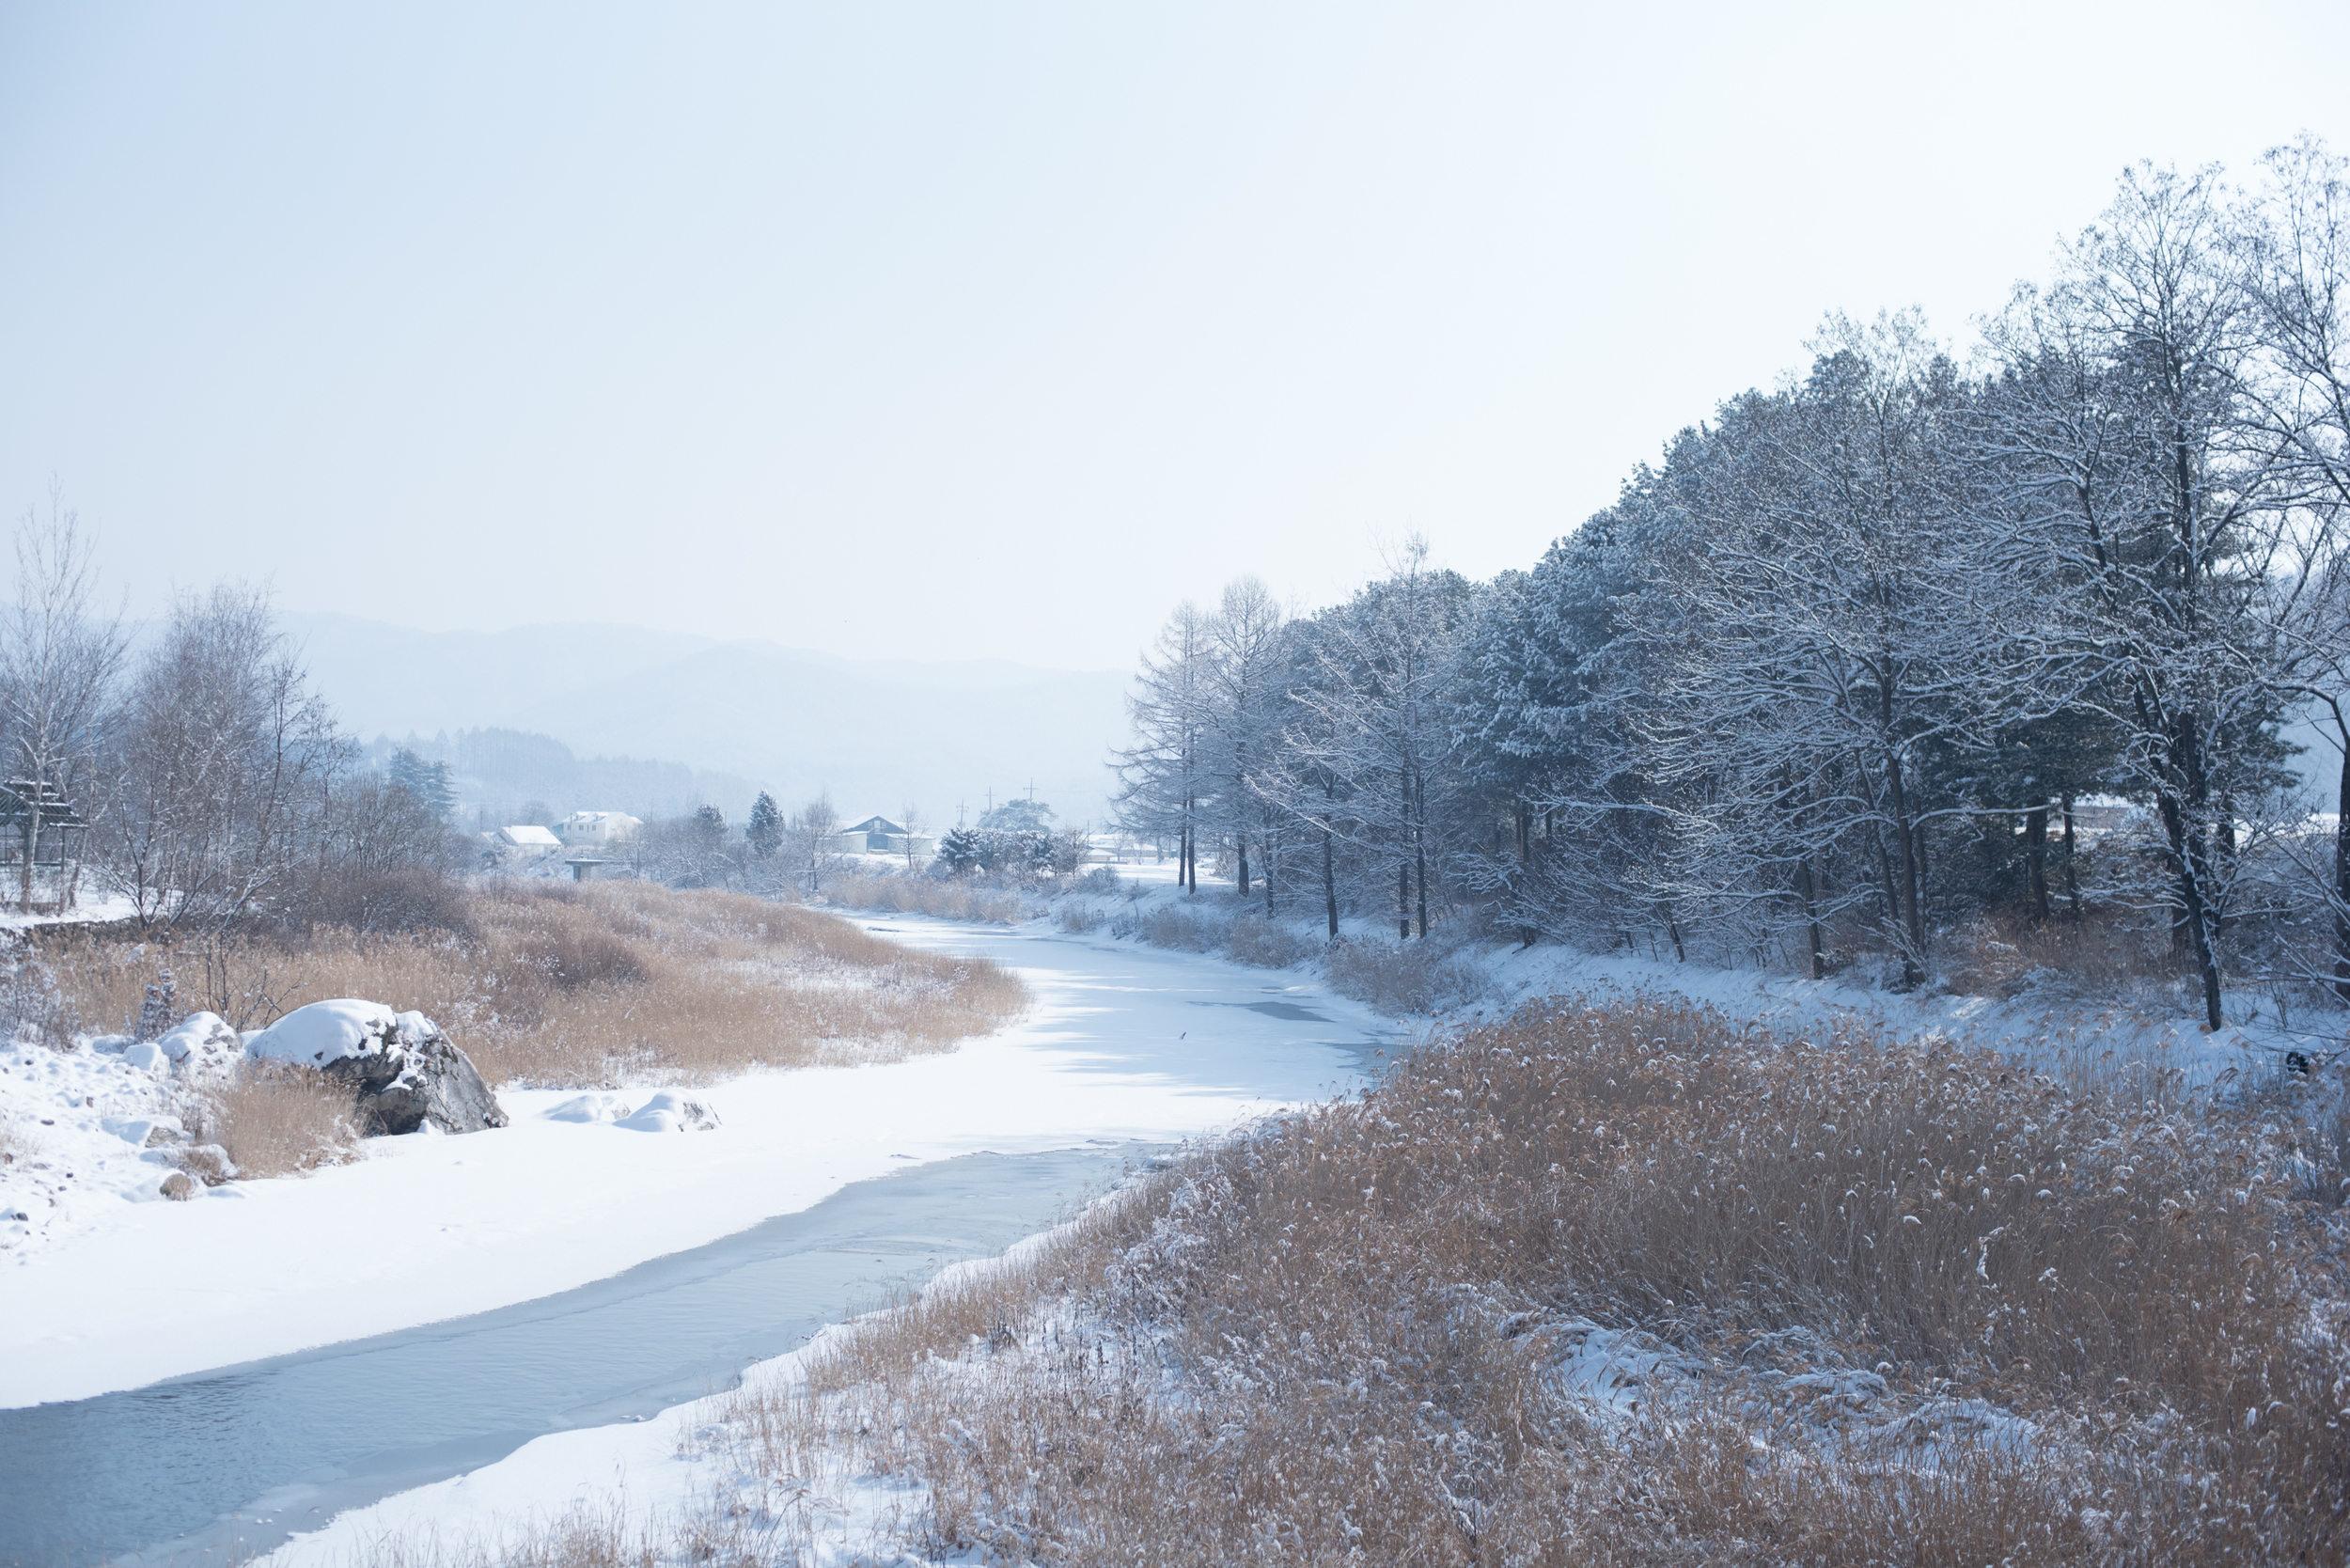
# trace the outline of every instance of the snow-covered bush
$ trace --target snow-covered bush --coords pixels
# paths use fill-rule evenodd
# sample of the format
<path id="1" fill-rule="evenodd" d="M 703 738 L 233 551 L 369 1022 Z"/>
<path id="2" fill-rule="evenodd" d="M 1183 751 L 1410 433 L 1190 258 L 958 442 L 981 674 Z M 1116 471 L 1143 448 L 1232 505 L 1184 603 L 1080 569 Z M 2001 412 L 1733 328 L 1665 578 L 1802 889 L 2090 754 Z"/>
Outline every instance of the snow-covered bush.
<path id="1" fill-rule="evenodd" d="M 53 969 L 22 935 L 0 933 L 0 1043 L 45 1044 L 59 1049 L 71 1049 L 78 1022 L 77 1012 L 60 988 Z"/>
<path id="2" fill-rule="evenodd" d="M 1287 967 L 1321 953 L 1325 944 L 1316 937 L 1304 934 L 1288 923 L 1254 913 L 1232 920 L 1226 941 L 1225 955 L 1238 963 L 1271 968 Z"/>
<path id="3" fill-rule="evenodd" d="M 1325 973 L 1332 988 L 1391 1016 L 1446 1011 L 1481 1000 L 1492 993 L 1494 983 L 1487 972 L 1474 964 L 1422 940 L 1402 943 L 1355 936 L 1330 943 L 1325 955 Z"/>

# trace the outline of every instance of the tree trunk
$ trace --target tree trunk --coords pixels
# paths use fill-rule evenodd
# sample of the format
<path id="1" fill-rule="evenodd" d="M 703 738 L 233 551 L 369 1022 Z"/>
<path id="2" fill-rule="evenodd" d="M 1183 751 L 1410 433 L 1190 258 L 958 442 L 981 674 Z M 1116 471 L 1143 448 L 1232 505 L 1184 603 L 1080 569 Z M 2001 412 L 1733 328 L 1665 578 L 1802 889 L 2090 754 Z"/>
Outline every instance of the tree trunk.
<path id="1" fill-rule="evenodd" d="M 2179 882 L 2180 917 L 2173 929 L 2183 925 L 2201 983 L 2206 1025 L 2214 1030 L 2221 1026 L 2221 992 L 2204 891 L 2209 870 L 2200 832 L 2192 831 L 2178 799 L 2166 791 L 2157 797 Z"/>
<path id="2" fill-rule="evenodd" d="M 1323 865 L 1323 878 L 1326 910 L 1328 938 L 1335 940 L 1340 933 L 1340 916 L 1335 882 L 1333 836 L 1326 827 L 1322 833 Z"/>
<path id="3" fill-rule="evenodd" d="M 2044 924 L 2050 917 L 2050 900 L 2046 872 L 2047 808 L 2044 801 L 2025 814 L 2025 840 L 2029 891 L 2032 903 L 2032 918 L 2035 925 Z"/>
<path id="4" fill-rule="evenodd" d="M 1237 856 L 1237 872 L 1236 888 L 1238 897 L 1245 900 L 1250 894 L 1250 875 L 1245 833 L 1236 834 Z"/>
<path id="5" fill-rule="evenodd" d="M 2081 923 L 2083 917 L 2082 902 L 2078 885 L 2076 861 L 2076 830 L 2073 795 L 2066 793 L 2061 798 L 2065 882 L 2071 920 L 2076 926 Z"/>
<path id="6" fill-rule="evenodd" d="M 1428 936 L 1429 927 L 1427 878 L 1424 840 L 1416 844 L 1415 851 L 1418 934 L 1423 940 Z"/>
<path id="7" fill-rule="evenodd" d="M 39 796 L 39 786 L 36 782 L 31 788 L 31 797 L 25 801 L 26 814 L 24 834 L 24 851 L 21 870 L 21 906 L 28 916 L 33 912 L 34 882 L 34 861 L 37 849 L 40 817 L 38 803 Z"/>
<path id="8" fill-rule="evenodd" d="M 1825 976 L 1823 933 L 1817 917 L 1814 881 L 1810 855 L 1799 857 L 1797 865 L 1798 885 L 1806 917 L 1811 977 L 1814 980 L 1824 980 Z"/>
<path id="9" fill-rule="evenodd" d="M 2335 916 L 2334 921 L 2337 954 L 2334 968 L 2334 988 L 2339 998 L 2350 1002 L 2350 727 L 2343 727 L 2339 710 L 2336 722 L 2342 732 L 2342 759 L 2338 786 L 2338 819 L 2334 848 Z"/>
<path id="10" fill-rule="evenodd" d="M 1532 811 L 1521 796 L 1515 803 L 1514 819 L 1515 843 L 1519 870 L 1521 917 L 1518 933 L 1523 949 L 1535 946 L 1536 929 L 1523 919 L 1524 901 L 1529 896 L 1532 846 Z"/>
<path id="11" fill-rule="evenodd" d="M 1888 798 L 1892 810 L 1894 830 L 1901 846 L 1902 907 L 1897 911 L 1904 933 L 1904 984 L 1913 986 L 1923 982 L 1924 931 L 1920 894 L 1922 878 L 1915 825 L 1910 820 L 1903 774 L 1897 757 L 1888 750 L 1887 758 Z"/>
<path id="12" fill-rule="evenodd" d="M 1410 909 L 1411 900 L 1410 874 L 1412 870 L 1408 862 L 1400 860 L 1398 865 L 1399 887 L 1399 942 L 1408 941 L 1411 933 Z"/>

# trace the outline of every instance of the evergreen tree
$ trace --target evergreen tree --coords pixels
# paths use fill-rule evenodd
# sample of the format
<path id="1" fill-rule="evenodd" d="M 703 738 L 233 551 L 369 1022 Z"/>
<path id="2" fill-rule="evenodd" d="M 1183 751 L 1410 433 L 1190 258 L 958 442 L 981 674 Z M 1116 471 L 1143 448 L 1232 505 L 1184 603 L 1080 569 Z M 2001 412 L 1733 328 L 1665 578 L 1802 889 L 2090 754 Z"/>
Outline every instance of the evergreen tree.
<path id="1" fill-rule="evenodd" d="M 938 859 L 950 874 L 958 877 L 967 875 L 982 868 L 985 852 L 981 832 L 970 827 L 957 826 L 947 833 L 939 847 Z"/>
<path id="2" fill-rule="evenodd" d="M 754 853 L 762 858 L 772 855 L 782 842 L 785 826 L 784 815 L 769 792 L 761 791 L 754 803 L 745 831 L 746 840 Z"/>
<path id="3" fill-rule="evenodd" d="M 396 750 L 386 771 L 390 784 L 404 791 L 439 819 L 446 820 L 454 811 L 459 799 L 452 767 L 446 761 L 427 761 L 412 748 L 402 747 Z"/>
<path id="4" fill-rule="evenodd" d="M 1056 813 L 1048 804 L 1026 798 L 1014 798 L 996 806 L 982 814 L 978 823 L 980 828 L 1006 832 L 1051 831 Z"/>

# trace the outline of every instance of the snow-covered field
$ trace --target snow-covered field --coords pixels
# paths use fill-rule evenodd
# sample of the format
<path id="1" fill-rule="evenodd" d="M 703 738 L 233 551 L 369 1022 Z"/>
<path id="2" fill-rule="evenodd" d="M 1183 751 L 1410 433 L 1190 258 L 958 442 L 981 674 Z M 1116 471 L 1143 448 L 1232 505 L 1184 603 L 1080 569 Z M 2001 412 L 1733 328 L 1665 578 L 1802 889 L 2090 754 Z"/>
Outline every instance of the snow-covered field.
<path id="1" fill-rule="evenodd" d="M 35 1139 L 40 1170 L 12 1175 L 9 1200 L 29 1215 L 37 1181 L 46 1242 L 0 1253 L 0 1407 L 70 1399 L 535 1299 L 807 1207 L 846 1184 L 917 1163 L 984 1150 L 1019 1153 L 1101 1140 L 1179 1140 L 1333 1091 L 1350 1081 L 1355 1057 L 1342 1046 L 1386 1032 L 1387 1025 L 1311 982 L 1144 948 L 1067 940 L 1036 924 L 1014 932 L 874 919 L 911 945 L 996 956 L 1022 974 L 1037 1004 L 1015 1027 L 951 1053 L 886 1065 L 748 1075 L 693 1092 L 717 1113 L 717 1128 L 671 1136 L 580 1119 L 575 1092 L 525 1090 L 501 1096 L 513 1125 L 459 1137 L 419 1136 L 371 1141 L 366 1160 L 297 1178 L 233 1184 L 184 1203 L 155 1200 L 164 1168 L 144 1157 L 139 1121 L 155 1107 L 155 1073 L 119 1056 L 18 1052 L 0 1081 L 0 1112 Z M 1327 1023 L 1305 1024 L 1250 1010 L 1274 997 L 1306 1002 Z M 622 1089 L 604 1111 L 639 1107 L 655 1090 Z"/>

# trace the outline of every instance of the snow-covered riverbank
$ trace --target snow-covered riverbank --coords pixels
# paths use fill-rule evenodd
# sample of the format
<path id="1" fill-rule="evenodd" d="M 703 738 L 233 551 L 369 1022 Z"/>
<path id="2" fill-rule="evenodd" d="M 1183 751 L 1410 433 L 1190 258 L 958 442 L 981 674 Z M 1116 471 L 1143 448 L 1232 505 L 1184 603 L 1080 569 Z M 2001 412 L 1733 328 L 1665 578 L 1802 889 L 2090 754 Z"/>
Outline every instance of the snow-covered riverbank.
<path id="1" fill-rule="evenodd" d="M 850 1183 L 980 1150 L 1020 1153 L 1090 1141 L 1181 1139 L 1344 1088 L 1353 1079 L 1354 1045 L 1389 1027 L 1359 1007 L 1290 977 L 1146 948 L 1063 938 L 1037 924 L 1015 930 L 871 919 L 909 945 L 996 957 L 1020 973 L 1037 1002 L 1016 1027 L 948 1054 L 882 1066 L 749 1075 L 693 1091 L 719 1116 L 714 1131 L 664 1135 L 549 1116 L 576 1095 L 552 1091 L 505 1094 L 512 1126 L 461 1137 L 376 1139 L 367 1160 L 306 1177 L 219 1187 L 195 1202 L 102 1204 L 78 1232 L 0 1269 L 0 1407 L 69 1399 L 479 1311 L 549 1294 L 807 1207 Z M 621 1090 L 617 1098 L 634 1105 L 651 1091 Z"/>

